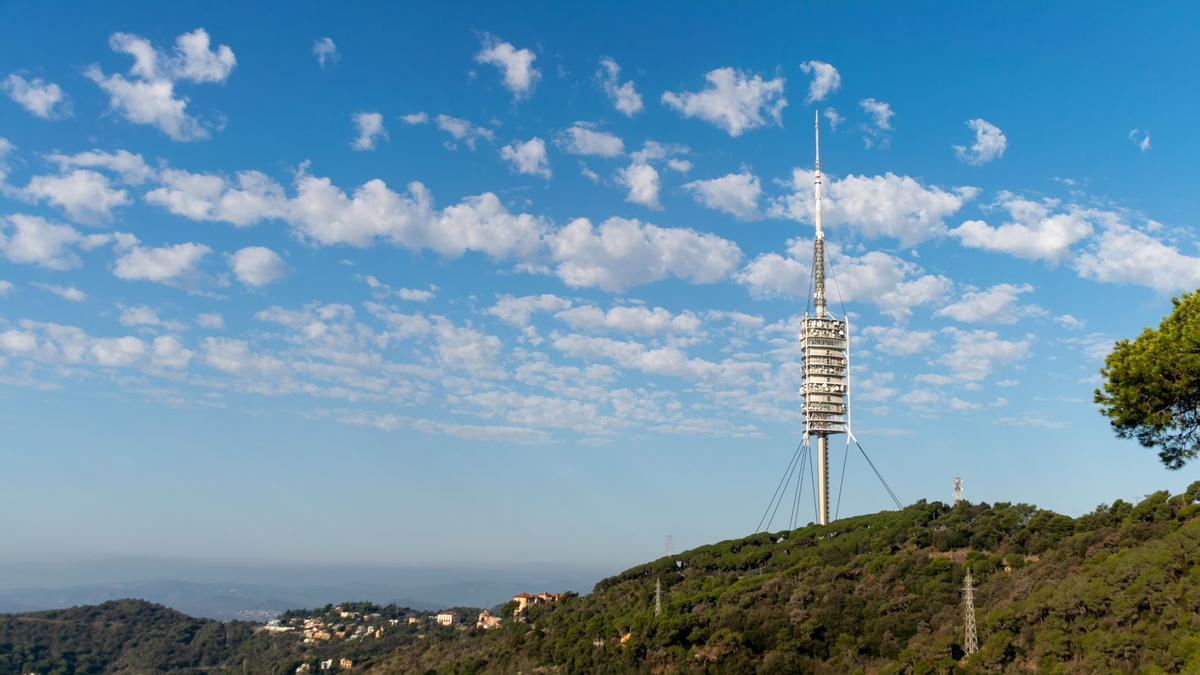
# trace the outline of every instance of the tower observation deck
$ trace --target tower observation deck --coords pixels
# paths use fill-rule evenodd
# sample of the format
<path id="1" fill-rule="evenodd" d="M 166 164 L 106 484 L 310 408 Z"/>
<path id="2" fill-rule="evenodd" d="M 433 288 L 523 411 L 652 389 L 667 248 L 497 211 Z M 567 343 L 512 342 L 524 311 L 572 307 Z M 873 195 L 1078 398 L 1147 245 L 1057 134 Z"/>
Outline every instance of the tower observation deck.
<path id="1" fill-rule="evenodd" d="M 827 309 L 825 286 L 825 244 L 822 217 L 822 177 L 820 159 L 820 126 L 818 113 L 815 123 L 816 156 L 814 176 L 814 224 L 813 293 L 814 315 L 804 314 L 800 337 L 803 366 L 803 383 L 800 390 L 806 437 L 815 437 L 817 450 L 817 521 L 821 526 L 829 523 L 829 469 L 828 436 L 848 433 L 849 419 L 849 325 L 847 319 L 834 317 Z"/>

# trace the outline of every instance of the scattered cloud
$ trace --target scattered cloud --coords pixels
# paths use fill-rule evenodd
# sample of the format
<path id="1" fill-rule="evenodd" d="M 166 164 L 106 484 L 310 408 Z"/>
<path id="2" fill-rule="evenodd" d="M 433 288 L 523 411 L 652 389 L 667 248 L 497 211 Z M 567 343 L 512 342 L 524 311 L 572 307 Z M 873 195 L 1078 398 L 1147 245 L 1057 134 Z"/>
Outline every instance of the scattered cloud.
<path id="1" fill-rule="evenodd" d="M 483 139 L 491 141 L 495 139 L 494 133 L 490 130 L 482 127 L 475 126 L 466 120 L 439 113 L 435 119 L 436 124 L 439 129 L 449 134 L 456 141 L 464 142 L 470 150 L 475 150 L 477 139 Z M 456 145 L 452 143 L 447 146 L 451 149 L 455 149 Z"/>
<path id="2" fill-rule="evenodd" d="M 727 67 L 710 71 L 705 77 L 708 87 L 700 92 L 664 92 L 662 102 L 687 117 L 695 117 L 708 122 L 726 131 L 732 137 L 738 137 L 746 131 L 758 128 L 772 122 L 778 125 L 782 123 L 782 112 L 787 103 L 784 93 L 784 78 L 765 80 L 758 74 L 751 76 L 747 73 Z"/>
<path id="3" fill-rule="evenodd" d="M 517 49 L 511 43 L 505 42 L 490 34 L 483 34 L 482 39 L 482 49 L 474 56 L 477 63 L 494 65 L 502 72 L 505 86 L 513 94 L 514 100 L 527 98 L 542 75 L 533 65 L 536 55 L 528 49 Z"/>
<path id="4" fill-rule="evenodd" d="M 353 149 L 361 151 L 374 150 L 379 139 L 388 140 L 388 134 L 383 125 L 382 113 L 374 112 L 359 112 L 354 114 L 352 118 L 358 135 L 351 145 Z"/>
<path id="5" fill-rule="evenodd" d="M 628 188 L 627 201 L 645 206 L 652 209 L 658 210 L 662 208 L 659 202 L 659 193 L 661 186 L 660 174 L 654 167 L 647 163 L 635 162 L 628 166 L 617 170 L 616 182 Z"/>
<path id="6" fill-rule="evenodd" d="M 71 102 L 59 85 L 35 77 L 29 80 L 15 73 L 7 76 L 0 84 L 0 89 L 28 112 L 42 119 L 60 119 L 71 116 Z"/>
<path id="7" fill-rule="evenodd" d="M 501 148 L 501 157 L 509 162 L 517 173 L 528 175 L 535 175 L 550 179 L 552 174 L 544 141 L 540 138 L 536 137 L 524 142 L 514 142 Z"/>
<path id="8" fill-rule="evenodd" d="M 673 277 L 695 284 L 714 283 L 726 277 L 735 270 L 742 257 L 741 251 L 735 243 L 711 234 L 703 234 L 690 229 L 664 228 L 634 220 L 611 217 L 597 228 L 588 220 L 582 218 L 573 221 L 559 231 L 548 237 L 551 258 L 555 264 L 555 273 L 570 287 L 597 287 L 608 291 L 619 292 L 631 287 Z"/>
<path id="9" fill-rule="evenodd" d="M 956 156 L 963 162 L 973 165 L 981 165 L 1003 156 L 1007 146 L 1007 140 L 1001 129 L 993 124 L 982 119 L 970 119 L 965 124 L 975 132 L 975 142 L 969 147 L 958 145 L 953 146 Z"/>
<path id="10" fill-rule="evenodd" d="M 112 219 L 112 209 L 133 203 L 126 190 L 114 188 L 107 176 L 91 170 L 77 169 L 64 174 L 35 176 L 22 191 L 22 195 L 31 200 L 47 201 L 61 208 L 74 220 L 82 223 L 95 224 L 106 222 Z"/>
<path id="11" fill-rule="evenodd" d="M 1141 231 L 1123 224 L 1113 224 L 1100 234 L 1086 252 L 1080 254 L 1074 265 L 1082 278 L 1103 282 L 1134 284 L 1166 292 L 1192 290 L 1200 286 L 1200 257 L 1185 255 L 1173 247 Z"/>
<path id="12" fill-rule="evenodd" d="M 841 76 L 834 66 L 828 63 L 814 60 L 810 60 L 800 65 L 803 72 L 812 76 L 806 103 L 820 102 L 839 89 L 841 84 Z"/>
<path id="13" fill-rule="evenodd" d="M 619 82 L 620 67 L 613 59 L 606 57 L 600 61 L 601 68 L 597 75 L 605 92 L 619 112 L 630 117 L 642 111 L 644 107 L 642 97 L 636 92 L 633 81 Z"/>
<path id="14" fill-rule="evenodd" d="M 1152 148 L 1150 132 L 1141 130 L 1135 128 L 1129 132 L 1128 136 L 1129 140 L 1135 144 L 1139 149 L 1143 153 L 1148 151 Z"/>
<path id="15" fill-rule="evenodd" d="M 959 300 L 936 311 L 934 316 L 947 317 L 963 323 L 979 323 L 1012 324 L 1025 317 L 1036 316 L 1046 316 L 1047 312 L 1036 305 L 1019 306 L 1019 296 L 1034 291 L 1033 286 L 1027 283 L 1018 285 L 1002 283 L 985 290 L 967 290 Z"/>
<path id="16" fill-rule="evenodd" d="M 1070 252 L 1071 247 L 1094 231 L 1093 223 L 1109 221 L 1113 215 L 1101 211 L 1069 205 L 1063 210 L 1059 201 L 1053 199 L 1033 200 L 1002 191 L 995 205 L 1009 213 L 1010 221 L 993 228 L 982 220 L 968 220 L 949 232 L 965 247 L 1005 253 L 1024 259 L 1041 260 L 1054 264 L 1061 262 Z"/>
<path id="17" fill-rule="evenodd" d="M 62 299 L 70 302 L 79 303 L 85 302 L 88 298 L 87 294 L 79 289 L 71 286 L 67 286 L 43 283 L 34 281 L 33 286 L 57 296 Z"/>
<path id="18" fill-rule="evenodd" d="M 76 250 L 89 250 L 112 240 L 108 235 L 84 235 L 68 225 L 49 222 L 42 217 L 23 214 L 0 217 L 0 251 L 8 261 L 13 263 L 37 265 L 52 270 L 61 271 L 78 267 L 83 264 Z"/>
<path id="19" fill-rule="evenodd" d="M 129 33 L 116 33 L 110 36 L 109 45 L 115 51 L 127 54 L 135 58 L 128 77 L 118 74 L 106 75 L 97 64 L 85 69 L 84 74 L 108 94 L 111 109 L 119 113 L 129 122 L 154 126 L 175 141 L 191 141 L 210 137 L 209 126 L 186 112 L 188 99 L 176 96 L 175 84 L 182 81 L 197 83 L 217 83 L 225 81 L 236 64 L 234 52 L 225 44 L 212 51 L 208 33 L 202 28 L 180 35 L 176 40 L 174 53 L 170 54 L 160 51 L 144 38 Z"/>
<path id="20" fill-rule="evenodd" d="M 884 148 L 890 144 L 890 136 L 887 132 L 892 130 L 891 121 L 894 116 L 894 112 L 888 103 L 871 98 L 860 100 L 859 105 L 869 119 L 869 123 L 862 126 L 864 133 L 864 143 L 867 148 L 877 147 Z"/>
<path id="21" fill-rule="evenodd" d="M 312 52 L 322 69 L 328 64 L 332 68 L 340 60 L 341 56 L 334 41 L 329 37 L 321 37 L 314 42 Z"/>
<path id="22" fill-rule="evenodd" d="M 57 165 L 61 173 L 65 173 L 74 168 L 103 169 L 118 174 L 123 182 L 132 185 L 141 185 L 156 176 L 156 172 L 140 155 L 123 150 L 108 152 L 93 150 L 70 155 L 55 153 L 47 155 L 47 159 Z"/>
<path id="23" fill-rule="evenodd" d="M 418 125 L 427 123 L 429 120 L 429 115 L 425 112 L 417 112 L 403 115 L 399 118 L 407 125 Z"/>
<path id="24" fill-rule="evenodd" d="M 229 266 L 238 281 L 248 286 L 255 287 L 262 287 L 280 279 L 287 273 L 287 267 L 283 260 L 272 250 L 261 246 L 253 246 L 240 249 L 229 257 Z"/>
<path id="25" fill-rule="evenodd" d="M 709 208 L 729 214 L 742 221 L 754 220 L 760 217 L 758 201 L 762 193 L 759 179 L 747 170 L 736 174 L 731 174 L 715 179 L 694 181 L 684 185 L 685 189 L 691 192 L 697 201 Z"/>
<path id="26" fill-rule="evenodd" d="M 613 134 L 595 130 L 590 124 L 578 122 L 565 130 L 559 137 L 558 142 L 559 147 L 569 154 L 584 156 L 616 157 L 624 154 L 624 144 L 621 138 Z"/>
<path id="27" fill-rule="evenodd" d="M 889 174 L 870 176 L 850 175 L 840 179 L 824 174 L 823 219 L 826 226 L 848 225 L 870 239 L 883 237 L 895 239 L 906 247 L 946 235 L 945 221 L 978 195 L 979 189 L 967 186 L 948 189 L 924 185 L 912 177 Z M 792 177 L 792 193 L 774 201 L 770 209 L 770 215 L 810 223 L 814 220 L 812 195 L 813 171 L 795 168 Z"/>
<path id="28" fill-rule="evenodd" d="M 118 256 L 114 264 L 114 275 L 120 279 L 130 281 L 139 280 L 170 284 L 178 283 L 197 273 L 199 262 L 212 251 L 208 246 L 191 242 L 159 247 L 147 247 L 136 245 L 129 247 Z"/>

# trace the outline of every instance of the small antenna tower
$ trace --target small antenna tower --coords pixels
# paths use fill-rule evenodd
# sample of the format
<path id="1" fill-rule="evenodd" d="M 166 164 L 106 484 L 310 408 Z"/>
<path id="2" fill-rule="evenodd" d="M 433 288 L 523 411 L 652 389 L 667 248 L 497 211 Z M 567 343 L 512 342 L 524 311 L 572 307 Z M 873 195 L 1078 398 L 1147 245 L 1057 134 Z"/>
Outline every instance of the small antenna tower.
<path id="1" fill-rule="evenodd" d="M 953 502 L 956 507 L 963 499 L 963 482 L 960 476 L 955 476 L 954 481 Z"/>
<path id="2" fill-rule="evenodd" d="M 978 650 L 978 642 L 975 615 L 974 590 L 970 568 L 968 567 L 966 573 L 963 589 L 964 599 L 965 645 L 964 649 L 968 656 L 975 654 Z"/>
<path id="3" fill-rule="evenodd" d="M 662 595 L 661 578 L 656 576 L 655 597 L 655 602 L 654 617 L 660 617 L 662 608 Z M 666 555 L 669 557 L 673 555 L 673 544 L 672 535 L 668 533 L 665 540 Z"/>

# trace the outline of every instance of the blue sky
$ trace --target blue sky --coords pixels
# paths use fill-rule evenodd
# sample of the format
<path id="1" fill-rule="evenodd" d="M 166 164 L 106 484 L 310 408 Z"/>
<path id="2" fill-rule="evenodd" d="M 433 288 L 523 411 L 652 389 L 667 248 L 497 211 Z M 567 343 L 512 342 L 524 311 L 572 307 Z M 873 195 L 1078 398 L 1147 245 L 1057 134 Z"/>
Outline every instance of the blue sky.
<path id="1" fill-rule="evenodd" d="M 1001 4 L 890 9 L 824 6 L 535 5 L 525 9 L 185 3 L 100 6 L 0 5 L 0 409 L 5 559 L 151 555 L 237 560 L 429 565 L 542 563 L 612 569 L 659 555 L 666 532 L 683 548 L 750 532 L 800 434 L 797 318 L 807 306 L 811 228 L 812 114 L 821 113 L 833 271 L 854 330 L 854 428 L 902 500 L 948 499 L 953 475 L 963 475 L 970 500 L 1027 501 L 1076 515 L 1104 502 L 1187 485 L 1196 470 L 1165 471 L 1151 452 L 1114 438 L 1090 401 L 1107 348 L 1169 312 L 1171 295 L 1200 286 L 1191 152 L 1197 148 L 1194 7 L 1062 4 L 1043 11 Z M 890 504 L 862 461 L 851 457 L 841 513 L 871 512 Z"/>

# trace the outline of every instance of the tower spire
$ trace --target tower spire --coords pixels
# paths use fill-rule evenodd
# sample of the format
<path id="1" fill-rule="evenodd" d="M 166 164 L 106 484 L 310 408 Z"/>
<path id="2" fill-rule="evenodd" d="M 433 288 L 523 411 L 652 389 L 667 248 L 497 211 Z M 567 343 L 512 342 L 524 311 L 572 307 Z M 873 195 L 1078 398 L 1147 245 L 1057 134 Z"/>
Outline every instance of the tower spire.
<path id="1" fill-rule="evenodd" d="M 815 147 L 814 194 L 814 221 L 815 229 L 814 252 L 814 297 L 815 313 L 818 318 L 824 318 L 826 313 L 825 278 L 825 261 L 824 238 L 822 215 L 822 177 L 820 159 L 820 123 L 819 111 L 814 111 Z"/>

